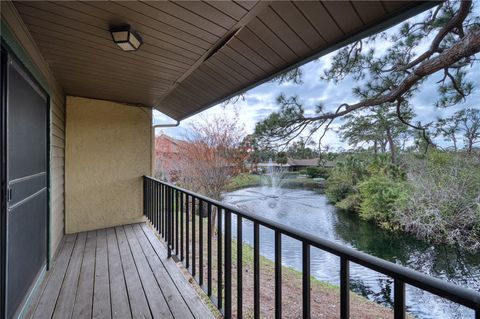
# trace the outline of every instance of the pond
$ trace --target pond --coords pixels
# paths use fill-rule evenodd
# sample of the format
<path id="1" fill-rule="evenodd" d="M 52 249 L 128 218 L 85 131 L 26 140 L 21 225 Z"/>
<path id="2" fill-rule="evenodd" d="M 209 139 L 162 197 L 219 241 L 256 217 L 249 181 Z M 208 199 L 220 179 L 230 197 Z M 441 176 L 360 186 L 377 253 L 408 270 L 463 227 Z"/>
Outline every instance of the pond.
<path id="1" fill-rule="evenodd" d="M 223 201 L 250 212 L 358 250 L 462 286 L 480 291 L 480 254 L 472 254 L 450 246 L 440 245 L 431 245 L 405 234 L 387 232 L 370 223 L 361 220 L 354 214 L 340 211 L 330 204 L 324 195 L 308 190 L 277 188 L 265 186 L 244 189 L 225 194 Z M 406 286 L 406 303 L 408 312 L 418 318 L 474 318 L 474 314 L 471 310 L 420 290 L 411 286 Z M 386 276 L 350 262 L 351 290 L 372 300 L 387 306 L 393 306 L 393 280 Z M 312 248 L 311 253 L 311 274 L 318 279 L 339 286 L 339 258 L 331 254 Z M 302 255 L 301 242 L 282 235 L 282 261 L 284 265 L 301 270 Z M 260 253 L 269 259 L 274 260 L 274 232 L 261 226 L 260 233 Z M 246 244 L 253 245 L 253 223 L 244 220 L 244 232 L 243 237 Z M 231 229 L 236 230 L 236 222 L 233 217 Z"/>

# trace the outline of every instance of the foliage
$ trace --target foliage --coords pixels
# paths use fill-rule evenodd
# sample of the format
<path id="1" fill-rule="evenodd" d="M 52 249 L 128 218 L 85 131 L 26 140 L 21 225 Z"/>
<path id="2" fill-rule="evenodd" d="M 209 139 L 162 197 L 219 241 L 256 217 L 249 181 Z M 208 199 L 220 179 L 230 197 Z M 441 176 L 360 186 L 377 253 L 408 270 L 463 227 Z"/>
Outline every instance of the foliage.
<path id="1" fill-rule="evenodd" d="M 328 173 L 327 169 L 319 167 L 307 167 L 305 172 L 309 177 L 314 178 L 318 177 L 325 178 L 327 177 Z"/>
<path id="2" fill-rule="evenodd" d="M 283 165 L 287 164 L 288 160 L 287 155 L 285 152 L 278 152 L 275 160 L 277 164 Z"/>
<path id="3" fill-rule="evenodd" d="M 480 250 L 480 163 L 478 159 L 465 154 L 441 152 L 436 151 L 428 154 L 426 159 L 408 158 L 409 165 L 407 169 L 408 179 L 412 189 L 410 197 L 404 209 L 398 212 L 398 217 L 404 229 L 422 239 L 459 245 L 472 250 Z"/>
<path id="4" fill-rule="evenodd" d="M 389 103 L 370 108 L 365 111 L 351 113 L 345 117 L 346 121 L 339 129 L 340 134 L 343 140 L 348 142 L 348 144 L 354 147 L 361 145 L 368 145 L 372 147 L 375 154 L 386 152 L 388 147 L 391 157 L 392 162 L 395 163 L 397 158 L 397 147 L 406 139 L 410 137 L 411 133 L 410 127 L 399 121 L 395 110 Z M 403 101 L 403 118 L 409 121 L 413 118 L 415 114 L 409 105 Z"/>
<path id="5" fill-rule="evenodd" d="M 242 126 L 238 120 L 238 116 L 234 117 L 216 116 L 212 118 L 205 118 L 192 124 L 190 128 L 191 133 L 186 142 L 181 146 L 181 150 L 182 157 L 178 164 L 179 170 L 179 183 L 186 188 L 203 194 L 206 196 L 219 200 L 222 193 L 225 189 L 231 176 L 240 173 L 243 169 L 244 161 L 248 154 L 242 145 L 245 134 Z"/>
<path id="6" fill-rule="evenodd" d="M 285 145 L 299 137 L 306 134 L 307 141 L 318 130 L 323 129 L 322 138 L 334 119 L 359 111 L 387 108 L 389 113 L 395 113 L 398 121 L 411 128 L 421 131 L 424 139 L 430 143 L 427 133 L 428 123 L 409 123 L 408 102 L 425 84 L 435 74 L 443 76 L 436 84 L 439 98 L 431 104 L 437 107 L 448 107 L 466 99 L 473 91 L 474 87 L 472 82 L 468 80 L 467 73 L 478 60 L 475 55 L 480 51 L 480 19 L 472 13 L 472 1 L 447 1 L 441 3 L 420 18 L 415 18 L 404 23 L 395 31 L 376 34 L 365 39 L 361 39 L 337 51 L 321 79 L 335 83 L 347 79 L 354 80 L 358 85 L 352 89 L 357 101 L 353 103 L 344 102 L 337 105 L 328 106 L 318 105 L 314 112 L 306 112 L 301 97 L 280 95 L 277 100 L 279 111 L 271 113 L 266 119 L 256 124 L 255 134 L 261 144 Z M 383 51 L 377 50 L 380 42 Z"/>
<path id="7" fill-rule="evenodd" d="M 472 153 L 475 144 L 480 143 L 480 109 L 466 108 L 456 112 L 450 117 L 443 119 L 438 119 L 435 127 L 436 129 L 435 136 L 442 136 L 447 141 L 452 141 L 454 151 L 458 151 L 457 140 L 457 136 L 460 132 L 464 140 L 464 147 L 468 154 Z"/>
<path id="8" fill-rule="evenodd" d="M 340 170 L 334 169 L 330 177 L 328 178 L 325 190 L 325 194 L 332 203 L 336 203 L 341 201 L 356 192 L 356 185 L 353 178 L 351 173 L 346 170 Z M 341 207 L 344 209 L 348 209 L 351 207 Z"/>
<path id="9" fill-rule="evenodd" d="M 459 245 L 471 250 L 480 250 L 480 159 L 469 155 L 467 152 L 448 152 L 431 149 L 425 156 L 419 157 L 412 153 L 404 155 L 397 164 L 392 164 L 386 156 L 376 156 L 360 153 L 347 155 L 339 163 L 327 180 L 325 192 L 329 199 L 339 208 L 358 213 L 362 219 L 369 220 L 386 229 L 406 231 L 423 240 Z"/>
<path id="10" fill-rule="evenodd" d="M 408 187 L 406 183 L 402 181 L 397 181 L 385 175 L 377 174 L 370 177 L 358 186 L 361 200 L 359 207 L 360 216 L 366 220 L 371 220 L 377 223 L 384 228 L 398 228 L 399 224 L 396 218 L 396 212 L 402 209 L 409 196 Z"/>
<path id="11" fill-rule="evenodd" d="M 317 158 L 318 156 L 318 152 L 314 149 L 315 145 L 316 144 L 312 141 L 307 142 L 304 138 L 300 137 L 298 141 L 292 142 L 292 143 L 287 150 L 286 154 L 287 152 L 288 157 L 296 159 L 308 159 Z"/>

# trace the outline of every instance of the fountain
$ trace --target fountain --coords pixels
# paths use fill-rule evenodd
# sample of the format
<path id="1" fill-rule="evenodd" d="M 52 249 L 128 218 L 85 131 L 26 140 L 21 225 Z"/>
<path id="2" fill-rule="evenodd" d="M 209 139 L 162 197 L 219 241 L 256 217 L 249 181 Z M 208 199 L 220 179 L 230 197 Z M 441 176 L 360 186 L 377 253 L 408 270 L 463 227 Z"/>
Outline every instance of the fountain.
<path id="1" fill-rule="evenodd" d="M 270 198 L 278 198 L 281 193 L 281 188 L 285 181 L 286 176 L 284 168 L 280 167 L 275 167 L 271 158 L 270 158 L 268 163 L 267 172 L 262 177 L 262 181 L 263 189 L 265 190 L 264 195 Z"/>

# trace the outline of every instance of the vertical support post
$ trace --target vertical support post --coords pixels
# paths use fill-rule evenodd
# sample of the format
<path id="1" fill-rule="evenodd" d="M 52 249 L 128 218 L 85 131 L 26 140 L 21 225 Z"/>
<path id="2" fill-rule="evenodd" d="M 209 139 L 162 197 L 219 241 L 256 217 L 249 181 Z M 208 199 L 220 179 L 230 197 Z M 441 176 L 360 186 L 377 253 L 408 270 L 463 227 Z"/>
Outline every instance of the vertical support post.
<path id="1" fill-rule="evenodd" d="M 394 318 L 397 319 L 403 319 L 406 317 L 405 308 L 405 284 L 400 280 L 396 278 L 394 280 Z"/>
<path id="2" fill-rule="evenodd" d="M 243 242 L 242 217 L 239 215 L 237 215 L 237 318 L 243 318 Z"/>
<path id="3" fill-rule="evenodd" d="M 218 309 L 222 309 L 222 288 L 223 290 L 222 283 L 222 264 L 223 266 L 222 259 L 222 217 L 221 213 L 222 211 L 220 208 L 217 213 L 217 232 L 218 236 L 217 241 L 217 293 L 218 305 Z"/>
<path id="4" fill-rule="evenodd" d="M 175 208 L 174 212 L 175 218 L 175 233 L 174 231 L 175 237 L 175 255 L 178 256 L 179 254 L 179 208 L 179 200 L 180 192 L 181 191 L 177 190 L 175 192 Z"/>
<path id="5" fill-rule="evenodd" d="M 207 281 L 207 295 L 210 296 L 212 295 L 212 241 L 212 229 L 211 224 L 212 216 L 212 207 L 211 203 L 208 203 L 207 210 L 207 237 L 208 235 L 207 242 Z"/>
<path id="6" fill-rule="evenodd" d="M 185 193 L 186 209 L 186 248 L 186 266 L 187 270 L 189 268 L 190 252 L 190 206 L 189 195 Z"/>
<path id="7" fill-rule="evenodd" d="M 259 253 L 260 247 L 260 242 L 259 226 L 258 222 L 254 221 L 254 319 L 260 319 L 260 257 Z"/>
<path id="8" fill-rule="evenodd" d="M 152 221 L 153 219 L 153 224 L 154 228 L 158 231 L 158 202 L 157 193 L 158 183 L 155 181 L 153 181 L 152 193 L 153 205 L 153 216 Z"/>
<path id="9" fill-rule="evenodd" d="M 224 248 L 225 254 L 225 271 L 224 269 L 225 277 L 225 309 L 224 316 L 226 319 L 230 319 L 232 314 L 232 280 L 231 263 L 232 249 L 231 244 L 232 240 L 231 231 L 231 211 L 227 210 L 225 212 L 225 250 Z"/>
<path id="10" fill-rule="evenodd" d="M 180 203 L 179 207 L 180 215 L 180 260 L 183 261 L 184 259 L 184 193 L 182 192 L 180 192 Z"/>
<path id="11" fill-rule="evenodd" d="M 191 272 L 193 277 L 195 277 L 196 273 L 196 220 L 195 203 L 196 199 L 192 195 L 191 205 L 192 225 L 192 236 L 191 234 L 192 240 L 192 272 Z"/>
<path id="12" fill-rule="evenodd" d="M 170 187 L 168 187 L 167 190 L 167 209 L 166 213 L 167 221 L 167 235 L 166 233 L 167 241 L 167 257 L 171 259 L 171 225 L 172 197 L 172 191 Z"/>
<path id="13" fill-rule="evenodd" d="M 310 246 L 307 241 L 303 241 L 302 246 L 303 255 L 302 262 L 302 276 L 303 298 L 303 319 L 310 319 L 310 303 L 311 299 L 310 292 Z"/>
<path id="14" fill-rule="evenodd" d="M 203 273 L 203 237 L 204 233 L 203 226 L 203 201 L 199 199 L 199 285 L 202 286 L 204 282 Z"/>
<path id="15" fill-rule="evenodd" d="M 162 194 L 163 208 L 161 219 L 162 219 L 162 236 L 165 240 L 166 238 L 166 226 L 167 222 L 166 217 L 166 211 L 168 210 L 166 196 L 166 186 L 162 184 L 161 187 Z"/>
<path id="16" fill-rule="evenodd" d="M 145 176 L 143 176 L 143 194 L 143 214 L 149 218 L 148 211 L 147 213 L 146 206 L 146 186 L 147 180 Z"/>
<path id="17" fill-rule="evenodd" d="M 340 298 L 341 296 L 340 305 L 340 319 L 348 319 L 350 314 L 349 307 L 350 302 L 349 297 L 350 286 L 349 285 L 349 262 L 347 258 L 342 256 L 340 259 Z"/>
<path id="18" fill-rule="evenodd" d="M 281 233 L 279 230 L 275 230 L 275 319 L 281 319 L 282 315 L 282 274 L 281 276 L 282 270 L 282 266 L 281 237 Z"/>

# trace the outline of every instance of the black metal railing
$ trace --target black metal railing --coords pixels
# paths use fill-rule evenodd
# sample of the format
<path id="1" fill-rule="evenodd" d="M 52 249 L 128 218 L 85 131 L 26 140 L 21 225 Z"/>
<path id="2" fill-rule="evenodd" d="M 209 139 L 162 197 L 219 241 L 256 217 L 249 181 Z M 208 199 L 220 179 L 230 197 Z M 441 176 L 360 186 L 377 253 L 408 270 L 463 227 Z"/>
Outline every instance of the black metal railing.
<path id="1" fill-rule="evenodd" d="M 407 268 L 329 241 L 305 232 L 241 210 L 237 208 L 158 180 L 144 176 L 144 213 L 151 223 L 165 240 L 167 245 L 168 257 L 173 257 L 182 262 L 226 319 L 232 317 L 232 214 L 236 215 L 237 221 L 237 301 L 237 318 L 243 318 L 243 298 L 242 229 L 243 219 L 253 222 L 253 238 L 254 318 L 260 318 L 260 225 L 274 231 L 275 301 L 275 318 L 282 318 L 282 277 L 281 252 L 282 236 L 287 236 L 302 242 L 302 308 L 303 318 L 310 318 L 311 293 L 310 288 L 310 249 L 314 247 L 340 257 L 340 318 L 350 318 L 349 301 L 349 263 L 353 262 L 393 278 L 394 282 L 394 319 L 406 318 L 405 285 L 407 284 L 475 310 L 475 319 L 480 319 L 480 292 L 454 285 Z M 216 296 L 213 292 L 212 274 L 212 212 L 216 212 L 217 239 Z M 207 239 L 207 283 L 204 282 L 204 243 Z M 207 238 L 204 238 L 204 218 L 207 218 Z M 196 213 L 201 221 L 196 225 Z M 198 256 L 196 247 L 197 243 L 195 236 L 198 236 Z"/>

